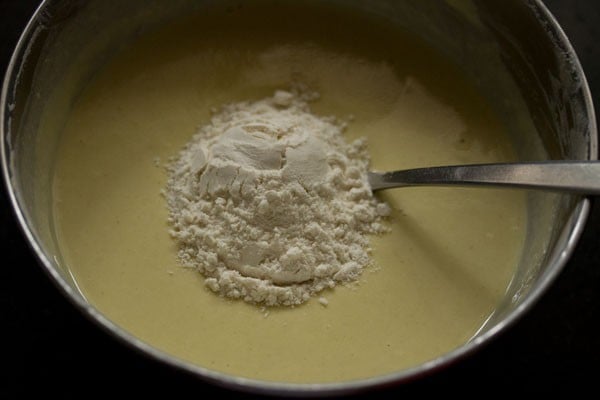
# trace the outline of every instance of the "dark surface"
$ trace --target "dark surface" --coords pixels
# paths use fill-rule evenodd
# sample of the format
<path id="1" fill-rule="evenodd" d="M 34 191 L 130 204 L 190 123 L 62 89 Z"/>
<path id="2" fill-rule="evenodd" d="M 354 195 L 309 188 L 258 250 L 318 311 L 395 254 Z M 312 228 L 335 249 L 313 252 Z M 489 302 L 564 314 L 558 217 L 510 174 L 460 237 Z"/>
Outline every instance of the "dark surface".
<path id="1" fill-rule="evenodd" d="M 4 371 L 0 376 L 0 394 L 25 394 L 40 389 L 47 394 L 78 395 L 77 387 L 86 388 L 84 394 L 105 392 L 119 394 L 122 388 L 139 395 L 155 394 L 159 391 L 184 392 L 192 396 L 225 395 L 229 393 L 139 355 L 111 338 L 82 316 L 59 292 L 37 264 L 16 224 L 3 187 L 0 193 L 0 241 L 2 260 L 0 271 L 1 361 Z M 497 392 L 570 394 L 586 388 L 596 392 L 600 378 L 600 333 L 597 322 L 600 311 L 600 207 L 596 204 L 574 255 L 555 283 L 528 315 L 477 354 L 446 369 L 411 384 L 382 391 L 375 395 L 427 394 L 432 391 L 450 394 Z M 600 3 L 596 0 L 547 0 L 547 4 L 570 37 L 586 72 L 596 104 L 600 104 Z M 33 0 L 0 0 L 0 73 L 4 71 L 19 34 L 39 1 Z"/>

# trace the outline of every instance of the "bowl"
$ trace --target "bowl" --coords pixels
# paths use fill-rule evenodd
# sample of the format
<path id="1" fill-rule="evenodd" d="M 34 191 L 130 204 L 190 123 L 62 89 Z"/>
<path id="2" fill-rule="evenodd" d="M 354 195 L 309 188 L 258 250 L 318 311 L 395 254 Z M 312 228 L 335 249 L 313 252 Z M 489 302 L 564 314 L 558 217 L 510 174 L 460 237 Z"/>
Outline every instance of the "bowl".
<path id="1" fill-rule="evenodd" d="M 199 12 L 211 3 L 178 0 L 167 5 L 157 0 L 134 0 L 130 2 L 49 0 L 42 3 L 25 30 L 15 50 L 5 78 L 1 97 L 2 159 L 3 172 L 18 221 L 45 271 L 75 306 L 110 334 L 149 356 L 223 386 L 264 393 L 305 395 L 349 393 L 389 384 L 409 381 L 448 365 L 474 352 L 527 312 L 557 276 L 574 249 L 590 207 L 589 198 L 541 193 L 528 193 L 528 230 L 524 252 L 503 301 L 474 338 L 459 348 L 424 364 L 388 375 L 355 381 L 326 384 L 291 384 L 251 380 L 220 373 L 182 361 L 150 346 L 120 328 L 82 297 L 70 273 L 61 266 L 49 205 L 51 200 L 50 176 L 58 137 L 72 100 L 94 73 L 94 68 L 134 37 L 189 12 Z M 585 77 L 573 50 L 561 29 L 541 1 L 376 1 L 355 1 L 341 2 L 332 0 L 327 2 L 378 16 L 400 26 L 425 40 L 466 72 L 480 91 L 489 94 L 488 100 L 503 119 L 522 160 L 563 159 L 594 160 L 597 156 L 597 134 L 592 104 Z M 527 124 L 535 124 L 536 137 L 529 135 Z"/>

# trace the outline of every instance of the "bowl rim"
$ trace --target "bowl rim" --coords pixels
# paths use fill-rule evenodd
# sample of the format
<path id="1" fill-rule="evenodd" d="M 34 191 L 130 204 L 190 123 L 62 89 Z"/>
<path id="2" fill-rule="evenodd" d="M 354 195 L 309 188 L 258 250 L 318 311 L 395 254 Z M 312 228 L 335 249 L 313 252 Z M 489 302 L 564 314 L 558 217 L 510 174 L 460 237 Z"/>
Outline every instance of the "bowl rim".
<path id="1" fill-rule="evenodd" d="M 574 250 L 583 230 L 591 205 L 590 198 L 581 197 L 571 215 L 570 222 L 563 232 L 565 239 L 564 248 L 520 305 L 488 331 L 459 347 L 436 358 L 413 367 L 374 377 L 342 382 L 314 384 L 275 382 L 239 377 L 195 365 L 157 349 L 125 331 L 90 304 L 62 277 L 43 250 L 41 243 L 23 210 L 11 163 L 12 156 L 8 138 L 12 106 L 9 101 L 9 96 L 18 83 L 20 62 L 26 57 L 29 43 L 35 39 L 36 31 L 46 8 L 57 0 L 42 0 L 21 34 L 11 57 L 5 73 L 0 98 L 0 153 L 3 177 L 9 200 L 21 231 L 45 273 L 74 306 L 98 326 L 125 345 L 166 364 L 222 387 L 261 394 L 316 396 L 349 394 L 412 381 L 455 363 L 488 343 L 524 315 L 540 298 L 561 271 Z M 581 81 L 581 88 L 589 121 L 589 132 L 590 160 L 598 160 L 598 141 L 595 114 L 590 90 L 579 60 L 565 33 L 547 7 L 539 0 L 528 0 L 529 6 L 535 9 L 538 22 L 544 24 L 548 32 L 555 35 L 569 58 L 578 77 Z"/>

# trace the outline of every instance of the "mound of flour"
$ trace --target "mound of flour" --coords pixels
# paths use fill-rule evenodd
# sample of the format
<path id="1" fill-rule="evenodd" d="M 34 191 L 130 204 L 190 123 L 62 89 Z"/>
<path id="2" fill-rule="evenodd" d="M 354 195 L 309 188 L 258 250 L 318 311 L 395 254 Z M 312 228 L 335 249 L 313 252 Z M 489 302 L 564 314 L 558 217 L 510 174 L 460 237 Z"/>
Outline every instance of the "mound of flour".
<path id="1" fill-rule="evenodd" d="M 177 241 L 179 261 L 185 266 L 195 268 L 205 276 L 206 286 L 224 296 L 270 306 L 299 304 L 325 288 L 356 280 L 362 271 L 370 263 L 368 235 L 386 232 L 382 219 L 390 213 L 389 207 L 372 196 L 366 176 L 369 161 L 364 138 L 347 145 L 342 135 L 344 124 L 331 117 L 323 118 L 310 112 L 306 96 L 278 90 L 273 97 L 254 102 L 244 102 L 228 105 L 213 114 L 211 122 L 199 131 L 168 167 L 169 177 L 165 193 L 170 213 L 171 236 Z"/>

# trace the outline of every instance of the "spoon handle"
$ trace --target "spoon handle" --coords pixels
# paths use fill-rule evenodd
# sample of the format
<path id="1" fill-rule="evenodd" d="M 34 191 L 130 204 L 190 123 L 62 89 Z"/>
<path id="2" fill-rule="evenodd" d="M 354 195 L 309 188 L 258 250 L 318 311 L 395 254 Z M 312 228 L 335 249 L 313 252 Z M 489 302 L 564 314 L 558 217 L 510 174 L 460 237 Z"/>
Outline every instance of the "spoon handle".
<path id="1" fill-rule="evenodd" d="M 390 188 L 413 186 L 499 186 L 517 188 L 534 189 L 592 195 L 600 195 L 600 161 L 546 161 L 542 162 L 479 164 L 422 168 L 379 173 L 370 171 L 368 175 L 369 182 L 373 191 Z"/>

